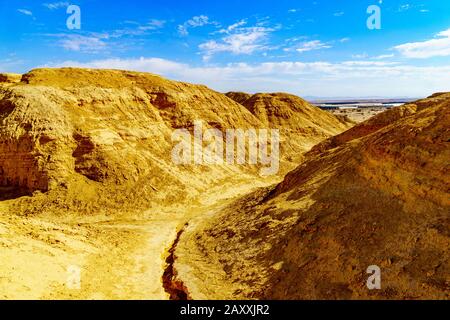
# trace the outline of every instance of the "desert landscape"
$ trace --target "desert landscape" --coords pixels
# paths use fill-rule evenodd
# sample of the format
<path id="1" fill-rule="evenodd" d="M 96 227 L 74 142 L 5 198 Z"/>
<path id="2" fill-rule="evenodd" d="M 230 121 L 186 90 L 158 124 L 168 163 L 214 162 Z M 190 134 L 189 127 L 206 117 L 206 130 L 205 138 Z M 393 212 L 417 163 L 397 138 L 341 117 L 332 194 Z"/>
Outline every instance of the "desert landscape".
<path id="1" fill-rule="evenodd" d="M 284 93 L 220 93 L 205 86 L 169 80 L 151 73 L 85 68 L 38 68 L 23 74 L 0 74 L 0 299 L 195 299 L 270 299 L 283 300 L 312 299 L 448 299 L 450 292 L 449 238 L 450 186 L 450 93 L 440 93 L 384 111 L 365 114 L 365 120 L 323 110 L 295 95 Z M 218 162 L 212 165 L 175 164 L 172 157 L 174 130 L 183 129 L 192 133 L 200 120 L 204 130 L 278 130 L 280 137 L 279 169 L 276 175 L 260 175 L 261 164 Z M 379 265 L 383 273 L 383 287 L 379 290 L 367 290 L 367 266 Z M 192 150 L 204 149 L 193 140 Z M 71 286 L 74 274 L 80 281 Z"/>

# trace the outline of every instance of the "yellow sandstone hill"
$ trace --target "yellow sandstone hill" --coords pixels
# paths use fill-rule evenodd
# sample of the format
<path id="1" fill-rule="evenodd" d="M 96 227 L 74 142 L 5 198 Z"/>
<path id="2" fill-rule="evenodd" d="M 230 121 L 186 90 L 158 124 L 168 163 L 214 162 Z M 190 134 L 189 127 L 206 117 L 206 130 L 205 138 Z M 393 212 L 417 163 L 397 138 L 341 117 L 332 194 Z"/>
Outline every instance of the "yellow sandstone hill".
<path id="1" fill-rule="evenodd" d="M 155 75 L 111 70 L 89 70 L 66 68 L 62 69 L 37 69 L 23 76 L 20 84 L 2 88 L 0 95 L 0 183 L 4 186 L 21 188 L 31 192 L 37 191 L 47 192 L 46 196 L 38 194 L 33 198 L 41 198 L 46 204 L 58 201 L 64 207 L 77 208 L 77 203 L 87 212 L 97 209 L 89 206 L 125 208 L 130 205 L 139 208 L 142 201 L 147 204 L 151 200 L 167 203 L 180 201 L 187 197 L 196 196 L 204 189 L 234 175 L 251 173 L 240 168 L 197 167 L 193 166 L 183 167 L 174 165 L 171 158 L 172 141 L 171 136 L 176 128 L 191 128 L 195 120 L 201 120 L 215 128 L 262 127 L 260 123 L 243 107 L 222 95 L 202 86 L 170 81 Z"/>
<path id="2" fill-rule="evenodd" d="M 35 198 L 44 199 L 46 209 L 48 204 L 61 203 L 63 207 L 89 206 L 84 210 L 96 210 L 90 206 L 123 208 L 129 206 L 139 208 L 151 201 L 167 204 L 197 197 L 210 186 L 219 185 L 226 180 L 254 176 L 257 171 L 249 166 L 176 166 L 171 159 L 171 151 L 174 145 L 171 136 L 174 130 L 184 128 L 192 131 L 195 121 L 202 121 L 205 128 L 216 128 L 224 132 L 228 129 L 235 129 L 285 127 L 286 131 L 281 133 L 282 145 L 281 173 L 294 166 L 293 159 L 298 160 L 304 152 L 318 142 L 352 126 L 341 122 L 322 110 L 305 105 L 293 107 L 289 114 L 277 113 L 271 118 L 277 125 L 273 126 L 225 96 L 203 86 L 171 81 L 152 74 L 110 70 L 64 69 L 36 69 L 23 76 L 19 84 L 0 86 L 0 186 L 15 187 L 30 193 L 37 191 L 48 192 L 45 196 L 38 194 Z M 311 129 L 300 130 L 300 125 L 310 124 L 306 117 L 314 117 L 318 120 Z M 293 121 L 284 123 L 274 119 L 278 116 L 293 117 Z M 290 101 L 280 105 L 287 109 Z M 270 110 L 276 107 L 267 105 Z"/>
<path id="3" fill-rule="evenodd" d="M 449 195 L 450 187 L 450 93 L 436 95 L 409 105 L 391 110 L 348 131 L 341 136 L 350 136 L 327 150 L 310 155 L 309 159 L 285 177 L 284 181 L 276 187 L 262 189 L 235 202 L 206 221 L 194 220 L 181 237 L 176 249 L 178 276 L 193 299 L 201 298 L 320 299 L 449 299 L 450 249 L 449 219 L 450 205 Z M 369 290 L 365 284 L 368 278 L 367 267 L 376 265 L 381 269 L 381 290 Z M 206 289 L 201 283 L 210 284 Z"/>
<path id="4" fill-rule="evenodd" d="M 283 147 L 284 154 L 290 154 L 292 162 L 297 164 L 303 161 L 302 155 L 316 145 L 328 137 L 332 137 L 354 125 L 352 121 L 345 117 L 339 117 L 327 112 L 321 110 L 299 97 L 290 94 L 282 93 L 260 93 L 253 95 L 236 92 L 231 92 L 226 95 L 244 106 L 267 127 L 280 130 L 285 140 Z"/>
<path id="5" fill-rule="evenodd" d="M 36 69 L 24 75 L 0 75 L 0 269 L 0 299 L 38 298 L 63 299 L 240 298 L 286 299 L 330 298 L 402 298 L 409 299 L 448 298 L 449 250 L 449 119 L 450 94 L 442 93 L 386 112 L 345 132 L 354 124 L 312 106 L 300 98 L 286 94 L 221 94 L 203 86 L 171 81 L 152 74 L 125 71 L 63 68 L 59 69 Z M 260 178 L 258 168 L 250 165 L 176 165 L 171 158 L 173 130 L 186 128 L 191 132 L 196 121 L 202 121 L 204 128 L 231 129 L 279 129 L 281 137 L 281 170 L 275 177 Z M 382 289 L 370 291 L 366 286 L 366 268 L 372 265 L 380 266 L 382 273 Z M 82 287 L 76 291 L 67 286 L 67 269 L 80 267 Z M 322 142 L 309 153 L 305 162 L 303 154 L 316 144 Z M 278 185 L 285 172 L 296 166 Z"/>
<path id="6" fill-rule="evenodd" d="M 296 130 L 300 132 L 319 133 L 323 135 L 336 135 L 338 131 L 348 128 L 348 123 L 333 115 L 325 111 L 319 116 L 318 108 L 310 104 L 301 98 L 290 94 L 280 93 L 265 94 L 260 93 L 252 96 L 243 103 L 244 106 L 267 126 L 274 128 L 286 128 L 292 130 Z"/>

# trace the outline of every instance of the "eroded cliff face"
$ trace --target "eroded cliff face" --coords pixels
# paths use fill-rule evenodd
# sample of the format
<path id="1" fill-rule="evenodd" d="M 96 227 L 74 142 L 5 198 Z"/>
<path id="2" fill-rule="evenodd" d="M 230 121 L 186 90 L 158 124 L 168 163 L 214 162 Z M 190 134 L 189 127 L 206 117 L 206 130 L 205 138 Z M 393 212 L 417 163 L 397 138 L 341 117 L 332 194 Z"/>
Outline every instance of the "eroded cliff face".
<path id="1" fill-rule="evenodd" d="M 57 95 L 54 89 L 46 88 L 25 88 L 21 86 L 9 86 L 0 89 L 0 184 L 4 186 L 11 186 L 26 189 L 30 191 L 40 190 L 47 191 L 51 184 L 51 180 L 57 177 L 52 175 L 52 171 L 56 171 L 62 163 L 55 162 L 62 145 L 70 144 L 70 126 L 64 113 L 60 109 L 58 104 L 63 102 Z M 59 169 L 58 176 L 63 178 Z"/>
<path id="2" fill-rule="evenodd" d="M 232 181 L 237 177 L 256 176 L 259 168 L 246 165 L 242 166 L 218 165 L 211 166 L 175 165 L 171 157 L 173 146 L 172 135 L 175 129 L 186 129 L 192 133 L 196 120 L 204 123 L 204 129 L 215 128 L 225 133 L 227 129 L 272 128 L 253 114 L 248 109 L 225 96 L 204 86 L 171 81 L 152 74 L 122 71 L 63 68 L 59 69 L 36 69 L 22 76 L 20 83 L 11 83 L 0 86 L 0 185 L 17 187 L 29 191 L 55 191 L 46 196 L 47 201 L 76 203 L 86 201 L 90 203 L 116 203 L 118 207 L 131 204 L 138 206 L 147 201 L 158 201 L 168 204 L 184 199 L 197 197 L 210 186 Z M 302 135 L 297 132 L 290 132 L 282 137 L 281 175 L 294 165 L 301 155 L 311 144 L 347 127 L 318 108 L 312 111 L 335 121 L 324 125 L 324 132 Z"/>
<path id="3" fill-rule="evenodd" d="M 380 118 L 388 118 L 397 113 L 402 115 L 378 129 L 358 136 L 324 152 L 314 155 L 285 177 L 284 181 L 274 188 L 263 189 L 243 198 L 226 208 L 211 221 L 199 222 L 200 227 L 185 232 L 178 245 L 180 280 L 189 288 L 200 288 L 197 281 L 213 283 L 217 286 L 191 293 L 194 299 L 204 297 L 220 290 L 221 298 L 308 299 L 448 299 L 448 276 L 450 269 L 449 200 L 450 178 L 450 94 L 440 94 L 408 106 L 387 112 Z M 373 265 L 380 266 L 382 274 L 382 290 L 369 290 L 366 286 L 367 268 Z M 195 271 L 184 272 L 195 264 Z M 368 127 L 373 120 L 362 125 Z"/>

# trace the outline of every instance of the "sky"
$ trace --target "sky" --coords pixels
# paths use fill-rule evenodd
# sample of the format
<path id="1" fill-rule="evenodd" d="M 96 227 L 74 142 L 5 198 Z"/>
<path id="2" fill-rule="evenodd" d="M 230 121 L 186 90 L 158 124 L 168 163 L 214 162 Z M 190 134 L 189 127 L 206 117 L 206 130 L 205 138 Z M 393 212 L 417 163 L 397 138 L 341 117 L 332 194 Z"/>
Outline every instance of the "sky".
<path id="1" fill-rule="evenodd" d="M 130 0 L 124 1 L 78 0 L 73 2 L 29 0 L 0 0 L 0 72 L 24 73 L 37 67 L 77 67 L 123 69 L 156 73 L 175 80 L 204 84 L 218 91 L 275 92 L 287 92 L 306 97 L 324 98 L 363 97 L 406 97 L 417 98 L 441 91 L 450 91 L 450 1 L 446 0 L 248 0 L 198 0 L 194 1 Z"/>

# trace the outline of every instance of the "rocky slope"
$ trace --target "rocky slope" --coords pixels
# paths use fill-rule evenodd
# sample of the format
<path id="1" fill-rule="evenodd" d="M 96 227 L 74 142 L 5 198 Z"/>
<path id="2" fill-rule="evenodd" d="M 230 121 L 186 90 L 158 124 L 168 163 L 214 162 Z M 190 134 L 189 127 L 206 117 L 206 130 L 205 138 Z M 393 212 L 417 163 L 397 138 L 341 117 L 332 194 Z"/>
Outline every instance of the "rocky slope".
<path id="1" fill-rule="evenodd" d="M 260 93 L 252 95 L 236 92 L 229 92 L 227 96 L 240 103 L 246 108 L 267 127 L 280 130 L 284 138 L 283 153 L 291 155 L 291 159 L 293 163 L 297 164 L 303 161 L 303 153 L 307 151 L 328 137 L 332 137 L 354 125 L 348 118 L 335 116 L 316 107 L 299 97 L 290 94 L 282 93 Z"/>
<path id="2" fill-rule="evenodd" d="M 260 93 L 252 96 L 243 103 L 244 106 L 267 126 L 273 128 L 287 128 L 291 130 L 317 132 L 334 135 L 340 130 L 348 128 L 348 123 L 326 112 L 321 113 L 318 118 L 318 109 L 299 97 L 290 94 L 282 93 L 274 93 L 270 94 L 264 93 Z"/>
<path id="3" fill-rule="evenodd" d="M 286 176 L 283 182 L 276 187 L 263 189 L 241 199 L 215 214 L 207 221 L 196 220 L 180 239 L 177 248 L 179 277 L 190 291 L 193 298 L 324 299 L 449 299 L 450 249 L 449 217 L 450 203 L 448 196 L 450 189 L 450 94 L 440 94 L 407 106 L 392 110 L 343 134 L 352 137 L 336 143 L 336 147 L 311 155 L 307 161 Z M 366 271 L 372 264 L 381 267 L 382 290 L 370 290 L 365 286 L 369 276 Z M 199 286 L 201 282 L 211 284 L 206 288 Z"/>

